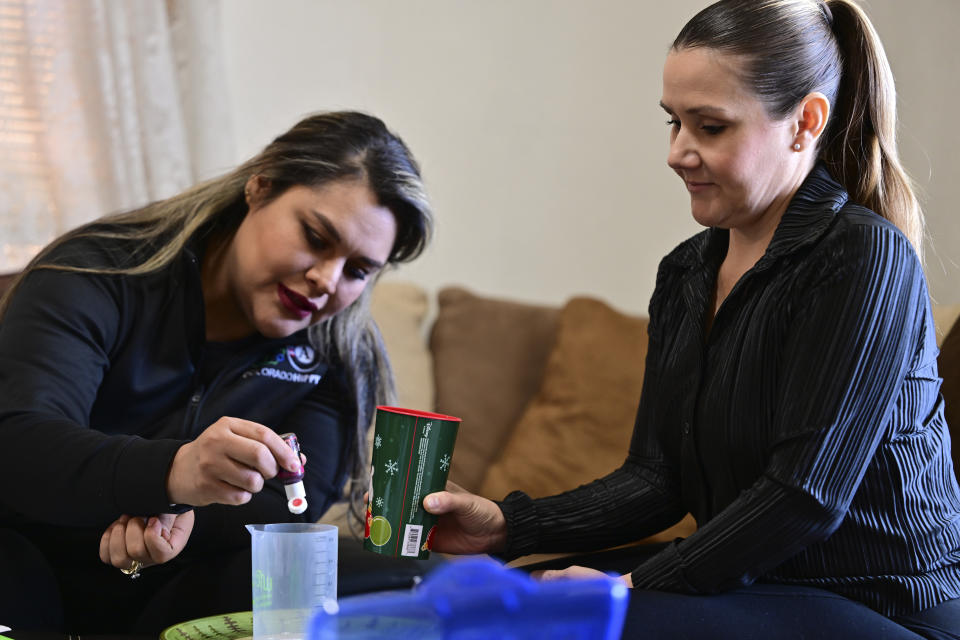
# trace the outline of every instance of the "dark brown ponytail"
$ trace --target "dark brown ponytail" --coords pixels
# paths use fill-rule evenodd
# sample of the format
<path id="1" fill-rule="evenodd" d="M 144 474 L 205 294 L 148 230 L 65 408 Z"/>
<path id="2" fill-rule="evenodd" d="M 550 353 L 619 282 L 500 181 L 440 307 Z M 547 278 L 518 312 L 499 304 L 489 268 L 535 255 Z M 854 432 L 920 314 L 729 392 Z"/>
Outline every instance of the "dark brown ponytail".
<path id="1" fill-rule="evenodd" d="M 839 46 L 842 63 L 842 79 L 836 99 L 830 125 L 821 146 L 821 155 L 833 175 L 845 186 L 853 200 L 870 208 L 897 225 L 911 241 L 921 256 L 923 233 L 923 215 L 909 179 L 900 162 L 896 141 L 897 123 L 894 78 L 878 35 L 863 10 L 849 0 L 830 0 L 826 4 L 832 17 L 832 28 Z"/>

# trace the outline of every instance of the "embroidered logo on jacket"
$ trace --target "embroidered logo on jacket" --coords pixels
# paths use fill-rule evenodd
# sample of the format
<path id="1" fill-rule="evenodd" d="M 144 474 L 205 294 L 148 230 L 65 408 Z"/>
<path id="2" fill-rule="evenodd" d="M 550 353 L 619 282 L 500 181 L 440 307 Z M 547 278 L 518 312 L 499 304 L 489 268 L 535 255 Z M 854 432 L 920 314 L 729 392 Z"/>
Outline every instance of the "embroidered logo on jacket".
<path id="1" fill-rule="evenodd" d="M 294 345 L 286 348 L 286 353 L 287 359 L 293 369 L 299 372 L 308 373 L 314 370 L 319 366 L 320 362 L 317 352 L 310 345 Z"/>
<path id="2" fill-rule="evenodd" d="M 308 344 L 286 346 L 271 358 L 264 360 L 254 367 L 243 374 L 243 378 L 254 376 L 262 376 L 290 382 L 299 383 L 318 384 L 322 377 L 319 373 L 311 373 L 318 368 L 321 363 L 318 353 Z"/>

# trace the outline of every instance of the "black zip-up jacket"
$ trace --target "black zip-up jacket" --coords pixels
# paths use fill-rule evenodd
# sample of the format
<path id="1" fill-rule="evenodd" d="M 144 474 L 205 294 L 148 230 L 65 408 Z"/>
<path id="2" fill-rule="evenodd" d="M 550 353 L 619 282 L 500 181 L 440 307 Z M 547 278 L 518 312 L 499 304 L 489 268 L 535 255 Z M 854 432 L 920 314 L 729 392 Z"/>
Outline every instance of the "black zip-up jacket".
<path id="1" fill-rule="evenodd" d="M 0 323 L 0 525 L 21 530 L 41 544 L 59 545 L 68 539 L 87 547 L 95 559 L 100 534 L 119 514 L 152 515 L 172 510 L 166 491 L 167 472 L 177 449 L 224 415 L 262 423 L 278 432 L 294 431 L 307 458 L 305 484 L 309 506 L 305 519 L 316 520 L 340 495 L 347 472 L 346 456 L 353 439 L 354 409 L 339 366 L 319 360 L 303 330 L 283 340 L 257 336 L 231 343 L 208 343 L 205 339 L 204 304 L 200 285 L 199 242 L 194 242 L 163 270 L 146 276 L 94 275 L 44 269 L 33 271 L 21 284 Z M 235 507 L 216 505 L 197 509 L 196 525 L 187 549 L 228 548 L 250 544 L 243 524 L 290 520 L 281 484 L 273 479 L 246 505 Z M 136 251 L 112 241 L 84 240 L 70 242 L 55 253 L 57 261 L 96 266 L 127 265 Z"/>

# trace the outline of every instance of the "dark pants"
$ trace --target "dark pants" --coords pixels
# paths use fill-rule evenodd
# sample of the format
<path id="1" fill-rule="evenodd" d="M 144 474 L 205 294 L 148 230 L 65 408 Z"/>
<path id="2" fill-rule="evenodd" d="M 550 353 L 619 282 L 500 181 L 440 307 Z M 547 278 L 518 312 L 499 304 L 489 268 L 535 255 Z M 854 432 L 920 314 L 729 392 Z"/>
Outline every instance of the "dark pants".
<path id="1" fill-rule="evenodd" d="M 82 634 L 134 634 L 155 637 L 168 626 L 196 618 L 251 609 L 251 560 L 249 548 L 144 569 L 138 579 L 132 580 L 117 569 L 99 562 L 97 546 L 70 553 L 65 549 L 43 551 L 21 534 L 8 529 L 0 529 L 0 623 L 15 630 L 54 631 Z M 389 558 L 363 551 L 359 540 L 342 536 L 339 541 L 338 597 L 386 589 L 409 588 L 430 568 L 443 561 L 437 556 L 427 561 Z"/>
<path id="2" fill-rule="evenodd" d="M 874 640 L 960 640 L 960 598 L 914 614 L 893 619 L 885 617 L 862 604 L 826 590 L 805 587 L 764 584 L 757 584 L 716 595 L 698 596 L 632 589 L 622 639 L 737 640 L 759 638 L 766 640 L 818 640 L 830 638 Z M 644 545 L 565 558 L 523 567 L 524 570 L 561 569 L 571 565 L 585 566 L 617 574 L 625 573 L 658 551 L 662 545 Z"/>

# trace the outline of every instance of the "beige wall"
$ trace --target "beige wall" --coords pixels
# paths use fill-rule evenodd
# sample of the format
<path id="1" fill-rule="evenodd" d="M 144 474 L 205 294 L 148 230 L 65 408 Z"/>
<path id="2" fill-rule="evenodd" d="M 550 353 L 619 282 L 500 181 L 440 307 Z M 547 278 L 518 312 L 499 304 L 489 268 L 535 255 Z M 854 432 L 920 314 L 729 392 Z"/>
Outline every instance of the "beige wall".
<path id="1" fill-rule="evenodd" d="M 703 0 L 656 2 L 633 0 L 308 0 L 295 1 L 229 0 L 222 4 L 228 82 L 234 103 L 238 162 L 304 114 L 322 109 L 359 108 L 379 115 L 404 137 L 420 160 L 437 211 L 437 237 L 428 254 L 396 275 L 434 289 L 455 282 L 485 293 L 556 304 L 575 294 L 590 293 L 630 312 L 646 310 L 659 258 L 699 228 L 691 219 L 683 186 L 666 166 L 667 128 L 659 106 L 661 65 L 668 45 L 684 22 L 707 3 Z M 940 302 L 960 302 L 960 228 L 948 189 L 960 179 L 955 108 L 960 101 L 959 4 L 953 0 L 873 0 L 866 6 L 886 43 L 901 92 L 903 156 L 924 190 L 932 243 L 927 265 L 932 291 Z"/>

